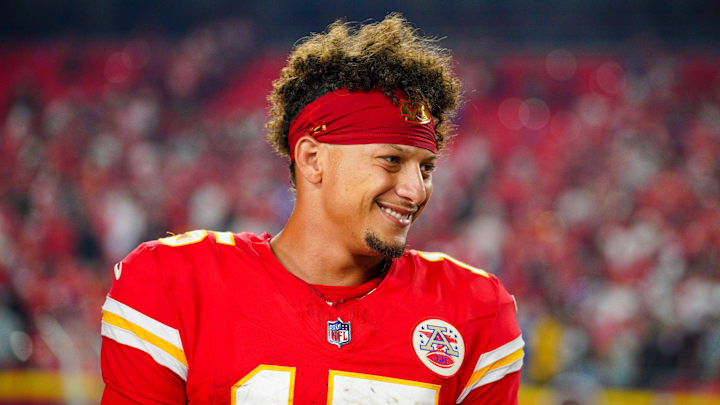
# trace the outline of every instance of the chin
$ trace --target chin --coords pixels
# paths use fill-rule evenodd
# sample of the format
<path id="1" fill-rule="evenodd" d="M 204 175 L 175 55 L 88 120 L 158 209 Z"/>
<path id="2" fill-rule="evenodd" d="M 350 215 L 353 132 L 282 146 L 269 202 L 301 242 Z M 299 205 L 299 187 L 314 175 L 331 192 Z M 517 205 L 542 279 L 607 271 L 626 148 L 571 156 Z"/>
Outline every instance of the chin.
<path id="1" fill-rule="evenodd" d="M 388 258 L 398 258 L 402 256 L 405 250 L 406 244 L 404 238 L 402 242 L 391 242 L 385 241 L 380 238 L 374 233 L 368 231 L 365 236 L 365 244 L 374 252 L 381 256 Z"/>

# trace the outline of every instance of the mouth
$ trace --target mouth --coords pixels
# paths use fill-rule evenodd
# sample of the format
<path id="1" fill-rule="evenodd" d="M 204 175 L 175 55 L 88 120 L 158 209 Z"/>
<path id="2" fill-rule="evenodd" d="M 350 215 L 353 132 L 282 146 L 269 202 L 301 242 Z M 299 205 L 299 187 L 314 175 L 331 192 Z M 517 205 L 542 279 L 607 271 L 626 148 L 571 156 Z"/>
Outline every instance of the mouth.
<path id="1" fill-rule="evenodd" d="M 376 205 L 378 206 L 385 216 L 397 225 L 403 227 L 405 227 L 411 224 L 414 212 L 417 212 L 417 208 L 412 209 L 403 207 L 386 204 L 381 203 L 376 201 Z"/>

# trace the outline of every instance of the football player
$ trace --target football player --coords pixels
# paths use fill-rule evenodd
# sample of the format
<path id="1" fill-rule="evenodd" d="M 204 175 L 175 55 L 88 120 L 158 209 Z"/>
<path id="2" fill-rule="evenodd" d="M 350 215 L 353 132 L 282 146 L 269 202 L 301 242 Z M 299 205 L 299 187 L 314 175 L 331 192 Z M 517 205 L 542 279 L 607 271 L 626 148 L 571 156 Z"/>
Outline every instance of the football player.
<path id="1" fill-rule="evenodd" d="M 409 229 L 428 203 L 433 187 L 433 168 L 450 132 L 449 118 L 457 104 L 460 86 L 451 69 L 452 58 L 432 40 L 423 38 L 400 16 L 393 13 L 380 22 L 355 27 L 338 21 L 326 33 L 309 36 L 294 49 L 269 98 L 272 105 L 269 141 L 290 163 L 291 182 L 296 188 L 296 205 L 286 225 L 278 235 L 220 232 L 199 230 L 142 244 L 115 266 L 115 280 L 103 307 L 102 372 L 106 384 L 103 404 L 281 404 L 452 404 L 457 403 L 516 404 L 524 344 L 517 322 L 515 301 L 494 276 L 444 254 L 405 249 Z"/>

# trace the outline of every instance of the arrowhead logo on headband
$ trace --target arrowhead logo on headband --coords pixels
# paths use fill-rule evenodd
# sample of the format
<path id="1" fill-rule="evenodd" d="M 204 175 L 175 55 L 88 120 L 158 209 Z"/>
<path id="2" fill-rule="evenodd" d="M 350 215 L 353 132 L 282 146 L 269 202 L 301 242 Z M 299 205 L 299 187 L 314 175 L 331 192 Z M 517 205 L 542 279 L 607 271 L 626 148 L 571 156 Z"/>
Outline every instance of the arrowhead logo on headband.
<path id="1" fill-rule="evenodd" d="M 403 99 L 399 100 L 400 106 L 400 111 L 402 116 L 410 123 L 425 124 L 429 123 L 431 119 L 426 107 L 423 103 L 412 103 L 407 100 Z"/>

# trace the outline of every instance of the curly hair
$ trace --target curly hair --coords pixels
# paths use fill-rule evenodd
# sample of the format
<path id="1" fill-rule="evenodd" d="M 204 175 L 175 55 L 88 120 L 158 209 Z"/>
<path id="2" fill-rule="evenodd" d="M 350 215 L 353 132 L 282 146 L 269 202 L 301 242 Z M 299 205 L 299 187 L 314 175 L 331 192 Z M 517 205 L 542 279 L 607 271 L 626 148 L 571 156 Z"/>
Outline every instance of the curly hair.
<path id="1" fill-rule="evenodd" d="M 398 13 L 391 13 L 383 21 L 362 25 L 355 25 L 338 20 L 329 26 L 326 33 L 314 34 L 301 40 L 289 56 L 287 66 L 282 69 L 279 78 L 273 82 L 273 90 L 268 97 L 270 104 L 267 140 L 281 156 L 289 157 L 288 133 L 291 122 L 307 104 L 326 94 L 344 87 L 351 91 L 366 91 L 379 88 L 397 104 L 393 89 L 401 89 L 411 102 L 424 102 L 437 120 L 435 126 L 438 151 L 444 147 L 452 130 L 449 120 L 458 105 L 460 83 L 452 70 L 453 61 L 448 50 L 438 46 L 435 39 L 423 37 Z M 294 186 L 293 167 L 291 163 L 291 181 Z"/>

